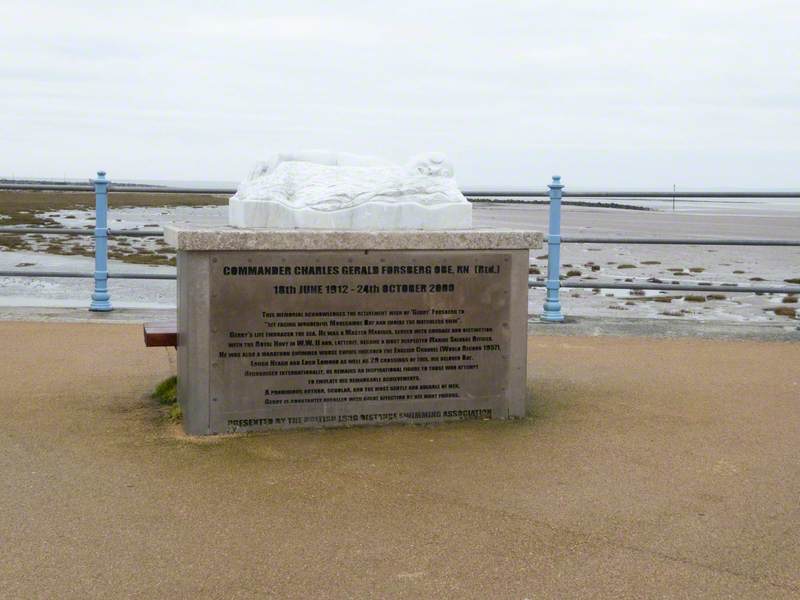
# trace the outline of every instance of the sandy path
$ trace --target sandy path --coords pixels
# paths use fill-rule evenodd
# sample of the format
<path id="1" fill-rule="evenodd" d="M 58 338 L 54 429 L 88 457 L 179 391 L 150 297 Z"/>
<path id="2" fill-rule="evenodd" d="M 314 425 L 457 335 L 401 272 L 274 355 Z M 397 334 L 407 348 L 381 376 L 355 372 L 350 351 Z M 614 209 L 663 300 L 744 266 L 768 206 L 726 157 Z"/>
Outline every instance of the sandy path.
<path id="1" fill-rule="evenodd" d="M 138 325 L 1 322 L 0 347 L 0 596 L 11 598 L 72 598 L 457 597 L 496 598 L 571 597 L 796 597 L 800 592 L 800 371 L 800 344 L 628 338 L 531 337 L 532 417 L 515 423 L 478 422 L 445 426 L 294 432 L 196 442 L 178 438 L 160 420 L 146 393 L 174 368 L 164 349 L 143 349 Z"/>

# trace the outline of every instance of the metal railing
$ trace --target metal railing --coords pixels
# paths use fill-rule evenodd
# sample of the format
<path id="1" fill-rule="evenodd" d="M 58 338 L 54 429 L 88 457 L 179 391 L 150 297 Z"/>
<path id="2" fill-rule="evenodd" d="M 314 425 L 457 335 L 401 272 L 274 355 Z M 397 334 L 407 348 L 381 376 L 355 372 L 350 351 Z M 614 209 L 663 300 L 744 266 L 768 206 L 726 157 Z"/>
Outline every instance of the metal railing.
<path id="1" fill-rule="evenodd" d="M 763 198 L 800 198 L 800 191 L 733 191 L 729 192 L 713 191 L 634 191 L 628 190 L 610 191 L 576 190 L 562 192 L 563 197 L 576 198 L 616 198 L 659 199 L 732 198 L 746 199 Z M 175 187 L 116 184 L 107 181 L 107 191 L 130 193 L 196 194 L 201 195 L 233 195 L 237 190 L 232 187 Z M 0 190 L 15 191 L 57 191 L 92 192 L 96 189 L 92 183 L 19 183 L 0 181 Z M 550 192 L 546 190 L 477 188 L 461 190 L 465 197 L 472 198 L 492 197 L 503 198 L 550 198 Z"/>
<path id="2" fill-rule="evenodd" d="M 528 288 L 546 288 L 546 297 L 541 318 L 545 322 L 562 322 L 564 318 L 559 296 L 561 288 L 616 289 L 672 291 L 697 291 L 743 293 L 775 293 L 800 294 L 800 286 L 755 286 L 686 284 L 595 282 L 590 283 L 562 281 L 560 277 L 560 246 L 565 243 L 674 245 L 765 246 L 800 247 L 800 240 L 658 238 L 561 237 L 561 198 L 637 198 L 641 199 L 710 198 L 800 198 L 800 192 L 607 191 L 565 191 L 559 176 L 554 176 L 548 191 L 487 189 L 466 190 L 462 193 L 468 198 L 549 198 L 548 253 L 547 275 L 544 282 L 529 276 Z M 99 171 L 96 178 L 85 184 L 18 183 L 0 182 L 0 190 L 17 191 L 50 191 L 95 192 L 95 229 L 32 227 L 0 227 L 0 234 L 50 234 L 94 237 L 94 273 L 55 271 L 0 270 L 0 276 L 84 278 L 94 279 L 90 310 L 103 312 L 112 310 L 107 279 L 136 279 L 175 280 L 176 273 L 140 273 L 132 272 L 108 273 L 108 237 L 162 237 L 164 231 L 112 230 L 108 228 L 108 193 L 158 193 L 212 195 L 229 195 L 235 193 L 235 188 L 199 187 L 175 187 L 115 185 L 107 180 L 105 171 Z"/>
<path id="3" fill-rule="evenodd" d="M 89 310 L 100 312 L 113 311 L 107 279 L 137 279 L 170 280 L 176 279 L 176 273 L 149 273 L 123 272 L 111 274 L 108 270 L 108 237 L 163 237 L 163 231 L 108 230 L 108 192 L 115 187 L 107 180 L 105 171 L 97 171 L 97 177 L 89 185 L 77 184 L 0 184 L 1 190 L 48 191 L 93 191 L 95 196 L 95 229 L 32 227 L 0 227 L 0 233 L 87 236 L 94 236 L 94 273 L 85 273 L 58 271 L 0 270 L 0 276 L 29 277 L 88 278 L 95 280 Z M 151 188 L 120 186 L 120 191 L 138 191 Z M 162 188 L 153 188 L 162 191 Z"/>
<path id="4" fill-rule="evenodd" d="M 560 274 L 560 248 L 562 243 L 623 244 L 681 245 L 790 246 L 800 247 L 800 240 L 709 239 L 675 238 L 624 238 L 602 237 L 561 237 L 561 205 L 563 185 L 560 176 L 553 176 L 549 189 L 549 225 L 546 240 L 548 244 L 548 255 L 547 276 L 544 282 L 529 277 L 529 288 L 546 288 L 546 297 L 540 319 L 545 322 L 557 323 L 565 321 L 559 296 L 561 288 L 616 289 L 672 291 L 697 291 L 743 293 L 777 293 L 800 294 L 800 286 L 739 286 L 735 284 L 714 285 L 686 284 L 594 282 L 590 283 L 561 281 Z M 798 197 L 797 193 L 775 196 L 766 194 L 747 197 Z M 708 192 L 706 197 L 733 197 L 729 192 L 721 196 Z M 672 197 L 672 194 L 666 194 L 662 197 Z"/>

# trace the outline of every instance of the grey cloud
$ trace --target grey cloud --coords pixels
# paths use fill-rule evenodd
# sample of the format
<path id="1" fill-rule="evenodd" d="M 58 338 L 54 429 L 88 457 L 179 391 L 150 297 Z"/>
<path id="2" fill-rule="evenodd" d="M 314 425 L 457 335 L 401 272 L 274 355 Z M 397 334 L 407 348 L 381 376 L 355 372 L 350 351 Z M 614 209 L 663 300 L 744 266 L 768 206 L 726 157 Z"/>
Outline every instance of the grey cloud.
<path id="1" fill-rule="evenodd" d="M 689 186 L 726 187 L 762 185 L 767 172 L 774 187 L 800 187 L 796 165 L 800 144 L 800 76 L 798 71 L 800 8 L 793 1 L 622 2 L 565 1 L 325 2 L 195 1 L 127 3 L 5 0 L 0 27 L 0 174 L 86 176 L 101 166 L 119 178 L 238 179 L 254 161 L 274 151 L 301 148 L 326 148 L 380 154 L 399 161 L 421 150 L 436 149 L 451 155 L 462 183 L 542 187 L 556 170 L 576 186 Z"/>

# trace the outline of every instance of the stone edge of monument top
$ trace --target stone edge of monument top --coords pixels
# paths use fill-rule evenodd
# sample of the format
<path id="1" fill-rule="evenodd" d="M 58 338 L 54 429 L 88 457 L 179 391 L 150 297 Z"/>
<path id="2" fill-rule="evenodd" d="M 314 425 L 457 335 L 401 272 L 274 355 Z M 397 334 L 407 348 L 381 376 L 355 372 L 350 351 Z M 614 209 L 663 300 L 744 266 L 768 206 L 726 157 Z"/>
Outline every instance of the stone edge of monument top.
<path id="1" fill-rule="evenodd" d="M 374 230 L 278 229 L 201 226 L 173 223 L 164 226 L 165 241 L 179 251 L 272 250 L 408 250 L 537 249 L 542 247 L 544 235 L 540 232 L 527 230 L 477 229 L 431 230 Z"/>

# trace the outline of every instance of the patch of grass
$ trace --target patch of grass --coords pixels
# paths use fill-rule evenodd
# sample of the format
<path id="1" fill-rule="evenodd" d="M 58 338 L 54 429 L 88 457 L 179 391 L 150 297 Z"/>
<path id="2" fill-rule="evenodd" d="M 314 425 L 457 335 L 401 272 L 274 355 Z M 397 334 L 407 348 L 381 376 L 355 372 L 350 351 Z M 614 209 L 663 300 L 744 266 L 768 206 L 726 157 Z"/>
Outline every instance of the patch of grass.
<path id="1" fill-rule="evenodd" d="M 623 264 L 621 264 L 616 268 L 621 269 L 628 269 L 637 268 L 637 266 L 633 264 L 625 263 Z"/>
<path id="2" fill-rule="evenodd" d="M 705 297 L 709 300 L 725 300 L 728 298 L 723 294 L 709 294 Z"/>
<path id="3" fill-rule="evenodd" d="M 706 298 L 705 296 L 697 295 L 686 295 L 684 299 L 688 302 L 706 302 Z"/>
<path id="4" fill-rule="evenodd" d="M 787 279 L 783 280 L 787 283 L 792 284 L 800 284 L 800 278 L 789 278 L 791 279 Z"/>
<path id="5" fill-rule="evenodd" d="M 170 406 L 168 413 L 168 417 L 171 422 L 175 423 L 179 423 L 182 419 L 182 410 L 180 404 L 176 403 Z"/>
<path id="6" fill-rule="evenodd" d="M 798 303 L 798 296 L 794 295 L 787 295 L 782 299 L 782 303 Z"/>
<path id="7" fill-rule="evenodd" d="M 598 265 L 592 265 L 591 268 L 591 270 L 595 272 L 600 270 L 602 268 Z"/>
<path id="8" fill-rule="evenodd" d="M 176 262 L 175 257 L 146 250 L 139 250 L 131 253 L 118 252 L 110 252 L 109 255 L 112 258 L 117 259 L 130 264 L 157 265 L 164 265 L 175 266 Z"/>
<path id="9" fill-rule="evenodd" d="M 644 265 L 660 265 L 661 263 L 660 261 L 650 260 L 648 261 L 641 261 L 641 264 Z"/>
<path id="10" fill-rule="evenodd" d="M 671 303 L 672 301 L 672 297 L 666 296 L 657 296 L 653 298 L 653 301 L 661 303 Z"/>
<path id="11" fill-rule="evenodd" d="M 536 267 L 532 266 L 530 267 L 529 268 L 529 274 L 537 275 L 541 274 L 541 271 Z"/>
<path id="12" fill-rule="evenodd" d="M 157 400 L 161 404 L 167 405 L 177 403 L 177 376 L 173 376 L 158 384 L 158 385 L 150 397 Z"/>
<path id="13" fill-rule="evenodd" d="M 94 194 L 86 192 L 0 191 L 0 220 L 3 226 L 39 226 L 48 227 L 59 226 L 58 221 L 41 215 L 50 212 L 60 212 L 66 210 L 82 210 L 93 211 L 95 203 Z M 196 207 L 227 204 L 228 198 L 224 195 L 149 194 L 138 192 L 124 192 L 116 191 L 109 194 L 110 209 L 133 207 L 158 207 L 189 206 Z M 129 263 L 163 265 L 175 265 L 174 257 L 152 252 L 137 250 L 137 252 L 125 255 L 119 254 L 112 257 Z M 38 233 L 27 238 L 13 234 L 1 234 L 0 239 L 0 249 L 33 251 L 35 247 L 30 240 L 42 238 Z M 48 236 L 47 240 L 53 240 L 42 251 L 58 255 L 80 254 L 91 255 L 91 245 L 80 252 L 69 246 L 64 246 L 62 239 Z M 141 259 L 140 254 L 150 255 Z M 94 217 L 89 217 L 88 221 L 93 221 Z M 118 244 L 124 240 L 117 240 Z"/>
<path id="14" fill-rule="evenodd" d="M 175 423 L 180 422 L 182 415 L 182 410 L 178 402 L 177 393 L 177 376 L 172 376 L 160 383 L 151 395 L 159 404 L 166 407 L 166 417 L 170 422 Z"/>
<path id="15" fill-rule="evenodd" d="M 572 277 L 578 277 L 582 275 L 581 271 L 572 269 L 574 270 L 571 270 L 567 271 L 566 276 L 567 278 Z"/>
<path id="16" fill-rule="evenodd" d="M 793 307 L 785 306 L 780 306 L 769 310 L 770 310 L 779 316 L 785 316 L 791 318 L 795 318 L 797 314 L 797 310 Z"/>
<path id="17" fill-rule="evenodd" d="M 701 267 L 693 267 L 689 269 L 690 272 L 695 273 L 700 273 L 704 271 L 705 271 L 705 269 Z"/>
<path id="18" fill-rule="evenodd" d="M 746 272 L 742 270 L 735 270 L 734 269 L 733 274 L 743 274 Z"/>
<path id="19" fill-rule="evenodd" d="M 753 277 L 748 280 L 752 281 L 761 282 L 766 281 L 764 278 L 758 277 Z"/>
<path id="20" fill-rule="evenodd" d="M 74 245 L 70 247 L 62 247 L 62 254 L 69 255 L 74 255 L 87 256 L 89 257 L 94 256 L 94 252 L 92 248 L 81 246 Z"/>
<path id="21" fill-rule="evenodd" d="M 28 249 L 28 246 L 24 239 L 21 235 L 11 234 L 0 234 L 0 248 L 5 248 L 9 250 L 24 250 Z"/>
<path id="22" fill-rule="evenodd" d="M 69 210 L 94 210 L 95 198 L 92 192 L 35 191 L 0 191 L 0 213 L 8 216 L 13 219 L 19 218 L 24 220 L 17 222 L 4 221 L 4 224 L 34 224 L 34 220 L 40 219 L 35 213 Z M 217 195 L 154 193 L 112 191 L 109 195 L 109 205 L 110 209 L 128 207 L 161 207 L 227 205 L 229 196 L 222 194 Z"/>

